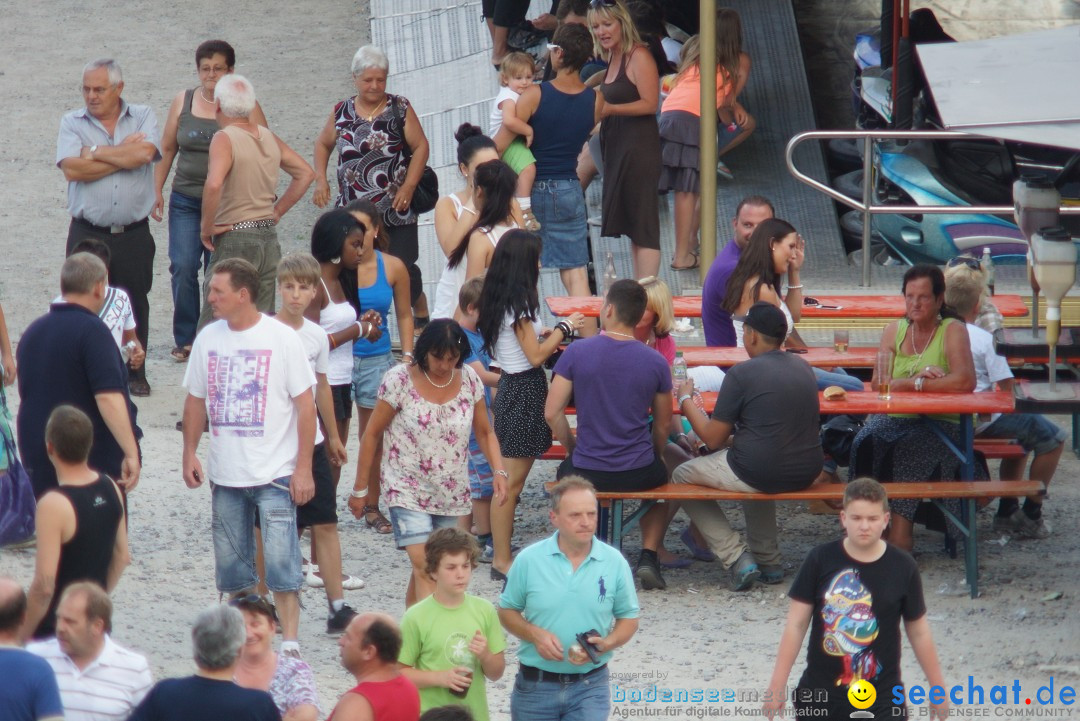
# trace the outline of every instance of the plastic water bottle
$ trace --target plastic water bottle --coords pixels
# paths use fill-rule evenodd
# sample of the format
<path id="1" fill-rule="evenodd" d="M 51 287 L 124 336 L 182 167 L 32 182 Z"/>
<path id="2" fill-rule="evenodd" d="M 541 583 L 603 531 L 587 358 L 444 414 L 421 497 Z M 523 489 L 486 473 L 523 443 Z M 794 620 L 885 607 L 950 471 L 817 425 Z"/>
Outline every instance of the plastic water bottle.
<path id="1" fill-rule="evenodd" d="M 618 277 L 615 267 L 614 257 L 612 250 L 606 253 L 604 277 L 604 290 L 605 294 L 611 287 Z"/>
<path id="2" fill-rule="evenodd" d="M 982 269 L 986 278 L 986 282 L 990 295 L 993 296 L 995 292 L 995 268 L 990 253 L 990 247 L 984 247 L 981 262 Z"/>
<path id="3" fill-rule="evenodd" d="M 674 385 L 677 391 L 679 385 L 688 379 L 688 368 L 682 351 L 677 351 L 675 359 L 672 365 L 672 377 Z"/>

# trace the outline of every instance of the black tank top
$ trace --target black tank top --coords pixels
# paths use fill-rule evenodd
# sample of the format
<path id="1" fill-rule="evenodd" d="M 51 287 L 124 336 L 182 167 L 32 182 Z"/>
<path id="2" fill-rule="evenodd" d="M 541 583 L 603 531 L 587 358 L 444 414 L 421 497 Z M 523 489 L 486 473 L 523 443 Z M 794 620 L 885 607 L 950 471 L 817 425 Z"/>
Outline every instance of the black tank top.
<path id="1" fill-rule="evenodd" d="M 60 486 L 54 490 L 67 498 L 74 509 L 76 520 L 76 529 L 72 538 L 61 546 L 55 588 L 48 610 L 34 634 L 34 638 L 41 638 L 55 635 L 55 611 L 62 593 L 67 586 L 77 581 L 88 580 L 93 581 L 105 587 L 119 525 L 123 517 L 123 509 L 114 481 L 103 473 L 96 481 L 84 486 Z"/>

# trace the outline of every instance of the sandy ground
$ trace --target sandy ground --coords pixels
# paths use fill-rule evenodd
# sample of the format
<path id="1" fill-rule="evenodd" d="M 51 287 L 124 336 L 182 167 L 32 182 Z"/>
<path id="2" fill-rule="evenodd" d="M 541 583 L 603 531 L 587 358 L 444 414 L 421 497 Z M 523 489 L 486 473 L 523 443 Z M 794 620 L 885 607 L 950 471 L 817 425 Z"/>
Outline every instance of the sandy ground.
<path id="1" fill-rule="evenodd" d="M 366 16 L 347 5 L 318 0 L 294 4 L 270 4 L 239 0 L 224 6 L 199 0 L 177 6 L 116 0 L 91 6 L 65 0 L 47 4 L 23 3 L 5 10 L 5 41 L 0 51 L 0 123 L 6 138 L 0 149 L 7 199 L 0 216 L 6 219 L 0 295 L 14 341 L 55 295 L 68 219 L 62 177 L 54 166 L 55 137 L 61 113 L 79 105 L 80 68 L 90 57 L 115 56 L 126 72 L 125 99 L 153 106 L 161 123 L 173 94 L 194 84 L 193 49 L 202 39 L 222 36 L 235 44 L 239 57 L 238 71 L 252 79 L 274 131 L 305 156 L 333 103 L 350 93 L 348 66 L 352 53 L 368 36 Z M 961 590 L 963 563 L 943 556 L 938 535 L 919 533 L 917 547 L 930 616 L 947 681 L 990 684 L 1019 682 L 1030 693 L 1054 676 L 1056 687 L 1080 681 L 1076 519 L 1080 501 L 1075 480 L 1080 466 L 1070 451 L 1062 464 L 1046 514 L 1056 533 L 1044 542 L 990 542 L 990 513 L 980 519 L 983 598 L 971 601 Z M 181 438 L 174 428 L 182 405 L 182 367 L 169 359 L 171 310 L 165 227 L 153 226 L 158 245 L 148 370 L 154 396 L 139 402 L 145 460 L 142 482 L 130 500 L 132 562 L 116 591 L 115 639 L 148 655 L 157 678 L 190 673 L 189 623 L 198 609 L 215 601 L 208 490 L 188 491 L 180 478 Z M 669 590 L 641 594 L 642 624 L 636 639 L 617 654 L 611 668 L 625 686 L 670 688 L 724 688 L 754 694 L 767 684 L 787 605 L 783 587 L 760 587 L 739 596 L 725 591 L 718 566 L 698 563 L 689 569 L 668 572 Z M 341 521 L 346 571 L 367 579 L 367 588 L 347 594 L 355 608 L 401 614 L 409 565 L 389 539 L 350 519 Z M 323 593 L 305 589 L 301 634 L 304 656 L 316 670 L 325 712 L 352 683 L 338 664 L 336 642 L 325 635 Z M 837 521 L 790 506 L 781 511 L 783 550 L 791 573 L 810 546 L 837 536 Z M 554 475 L 553 463 L 537 465 L 523 498 L 517 542 L 529 543 L 549 532 L 540 484 Z M 306 198 L 285 219 L 279 231 L 285 251 L 302 249 L 317 211 Z M 33 551 L 3 553 L 0 571 L 30 583 Z M 514 661 L 490 694 L 494 717 L 508 717 Z M 740 713 L 758 706 L 746 701 L 697 707 L 695 713 Z M 498 589 L 481 566 L 472 585 L 474 592 L 494 601 Z M 925 683 L 911 651 L 905 648 L 904 672 L 910 683 Z M 684 522 L 680 517 L 669 535 L 668 546 L 683 551 L 676 537 Z M 689 716 L 696 708 L 677 703 L 665 715 Z M 637 558 L 637 534 L 626 543 L 628 556 Z M 633 704 L 615 704 L 619 712 L 641 707 Z M 350 459 L 355 458 L 356 438 L 349 443 Z"/>

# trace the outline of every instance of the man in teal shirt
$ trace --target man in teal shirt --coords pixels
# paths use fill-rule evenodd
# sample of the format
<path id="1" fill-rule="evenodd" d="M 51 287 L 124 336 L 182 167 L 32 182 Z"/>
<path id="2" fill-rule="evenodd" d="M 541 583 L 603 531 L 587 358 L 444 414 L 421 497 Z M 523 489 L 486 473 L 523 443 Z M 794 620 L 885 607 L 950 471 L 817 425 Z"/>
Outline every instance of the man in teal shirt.
<path id="1" fill-rule="evenodd" d="M 638 628 L 639 607 L 630 566 L 619 551 L 595 538 L 597 519 L 597 501 L 592 484 L 577 476 L 568 476 L 552 488 L 550 518 L 556 534 L 521 551 L 508 574 L 508 580 L 499 601 L 499 618 L 506 630 L 523 640 L 518 655 L 520 667 L 511 698 L 511 721 L 601 721 L 611 715 L 607 664 L 614 650 L 630 640 Z M 578 633 L 590 632 L 588 639 L 598 658 L 594 664 L 576 639 Z"/>

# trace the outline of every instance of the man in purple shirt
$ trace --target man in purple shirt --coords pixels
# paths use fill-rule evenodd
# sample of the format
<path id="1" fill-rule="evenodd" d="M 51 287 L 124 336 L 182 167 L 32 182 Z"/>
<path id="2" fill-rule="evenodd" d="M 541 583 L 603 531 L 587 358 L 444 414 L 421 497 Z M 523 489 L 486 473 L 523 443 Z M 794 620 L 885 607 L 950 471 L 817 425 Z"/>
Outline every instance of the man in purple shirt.
<path id="1" fill-rule="evenodd" d="M 766 197 L 751 194 L 739 202 L 733 221 L 733 241 L 728 243 L 716 257 L 707 274 L 702 291 L 702 319 L 707 346 L 712 347 L 733 347 L 738 345 L 730 313 L 721 307 L 726 290 L 727 282 L 738 262 L 741 252 L 747 245 L 751 235 L 759 223 L 774 216 L 773 204 Z"/>

